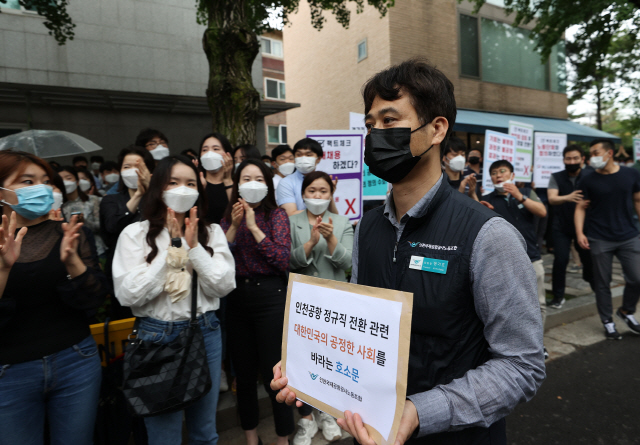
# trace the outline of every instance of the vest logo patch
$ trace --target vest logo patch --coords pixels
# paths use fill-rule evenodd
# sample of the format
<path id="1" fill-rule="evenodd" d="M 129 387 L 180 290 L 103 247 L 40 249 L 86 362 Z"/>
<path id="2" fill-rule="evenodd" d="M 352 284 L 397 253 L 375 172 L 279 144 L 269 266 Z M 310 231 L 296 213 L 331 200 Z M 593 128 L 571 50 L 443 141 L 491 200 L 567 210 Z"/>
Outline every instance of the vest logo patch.
<path id="1" fill-rule="evenodd" d="M 448 261 L 446 260 L 434 259 L 417 256 L 411 256 L 409 268 L 419 270 L 435 273 L 446 274 L 448 265 Z"/>
<path id="2" fill-rule="evenodd" d="M 428 249 L 436 250 L 453 251 L 457 250 L 457 246 L 445 246 L 435 245 L 419 242 L 415 242 L 407 241 L 412 248 L 418 247 Z"/>

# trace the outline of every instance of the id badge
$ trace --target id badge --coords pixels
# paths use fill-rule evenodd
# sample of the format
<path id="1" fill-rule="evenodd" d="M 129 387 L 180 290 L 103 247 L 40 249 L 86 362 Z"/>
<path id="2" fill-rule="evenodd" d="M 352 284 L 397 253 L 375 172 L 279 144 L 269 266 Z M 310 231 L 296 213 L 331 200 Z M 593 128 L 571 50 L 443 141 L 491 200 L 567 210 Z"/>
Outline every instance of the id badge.
<path id="1" fill-rule="evenodd" d="M 446 274 L 448 265 L 448 260 L 434 259 L 417 256 L 411 256 L 409 268 L 429 272 L 442 274 Z"/>

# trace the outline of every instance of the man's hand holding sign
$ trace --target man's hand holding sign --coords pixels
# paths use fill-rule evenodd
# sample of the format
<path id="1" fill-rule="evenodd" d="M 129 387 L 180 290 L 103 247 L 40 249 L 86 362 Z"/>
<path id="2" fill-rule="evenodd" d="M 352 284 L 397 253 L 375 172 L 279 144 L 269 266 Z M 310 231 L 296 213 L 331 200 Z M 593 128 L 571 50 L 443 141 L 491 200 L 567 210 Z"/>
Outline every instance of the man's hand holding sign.
<path id="1" fill-rule="evenodd" d="M 412 303 L 412 295 L 404 292 L 369 287 L 291 274 L 288 289 L 283 338 L 282 362 L 275 366 L 271 389 L 280 390 L 276 400 L 289 404 L 298 399 L 338 418 L 338 424 L 363 444 L 402 444 L 411 435 L 418 425 L 416 409 L 410 401 L 405 402 Z"/>

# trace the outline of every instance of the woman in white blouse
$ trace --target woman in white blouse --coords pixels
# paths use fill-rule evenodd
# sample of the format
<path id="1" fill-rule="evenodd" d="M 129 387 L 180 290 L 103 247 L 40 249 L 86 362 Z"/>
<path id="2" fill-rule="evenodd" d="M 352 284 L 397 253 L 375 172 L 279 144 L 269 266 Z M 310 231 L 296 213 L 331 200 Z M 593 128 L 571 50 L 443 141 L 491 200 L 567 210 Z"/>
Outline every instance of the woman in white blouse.
<path id="1" fill-rule="evenodd" d="M 205 225 L 206 202 L 196 169 L 188 158 L 181 156 L 172 156 L 159 161 L 150 182 L 142 221 L 127 226 L 119 237 L 113 261 L 113 274 L 115 294 L 120 303 L 131 308 L 134 315 L 140 318 L 139 338 L 165 344 L 173 340 L 188 326 L 191 310 L 191 285 L 181 284 L 178 274 L 197 272 L 197 314 L 204 337 L 213 390 L 184 411 L 190 443 L 216 444 L 218 439 L 215 423 L 221 365 L 221 340 L 219 322 L 214 312 L 219 306 L 219 300 L 235 289 L 235 265 L 224 233 L 217 224 Z M 180 444 L 182 439 L 182 427 L 183 411 L 145 418 L 150 444 Z M 181 268 L 180 257 L 187 265 Z M 168 250 L 170 246 L 181 248 Z"/>

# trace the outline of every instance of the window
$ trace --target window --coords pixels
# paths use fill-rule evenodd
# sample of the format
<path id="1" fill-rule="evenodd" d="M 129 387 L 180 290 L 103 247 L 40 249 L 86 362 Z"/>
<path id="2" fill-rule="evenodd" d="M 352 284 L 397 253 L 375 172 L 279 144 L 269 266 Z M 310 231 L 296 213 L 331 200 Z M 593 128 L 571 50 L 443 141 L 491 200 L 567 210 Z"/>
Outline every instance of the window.
<path id="1" fill-rule="evenodd" d="M 6 0 L 6 3 L 1 3 L 0 1 L 0 8 L 6 9 L 10 9 L 18 11 L 27 12 L 36 12 L 36 7 L 34 6 L 29 7 L 31 8 L 26 8 L 22 7 L 19 3 L 19 0 Z"/>
<path id="2" fill-rule="evenodd" d="M 287 144 L 287 126 L 285 125 L 273 126 L 275 125 L 268 125 L 267 132 L 267 139 L 269 144 Z"/>
<path id="3" fill-rule="evenodd" d="M 261 37 L 261 41 L 262 53 L 273 56 L 283 58 L 283 48 L 282 41 L 272 39 L 264 37 Z"/>
<path id="4" fill-rule="evenodd" d="M 357 62 L 359 62 L 367 58 L 368 53 L 367 48 L 367 39 L 365 39 L 358 43 L 357 48 Z"/>
<path id="5" fill-rule="evenodd" d="M 540 55 L 535 48 L 535 42 L 531 39 L 529 30 L 514 27 L 506 23 L 460 14 L 460 75 L 479 78 L 484 81 L 564 93 L 566 89 L 566 78 L 564 41 L 557 45 L 546 63 L 541 63 Z"/>
<path id="6" fill-rule="evenodd" d="M 479 71 L 478 38 L 478 22 L 477 18 L 464 15 L 460 15 L 460 36 L 461 70 L 461 74 L 466 76 L 479 77 L 480 75 Z"/>
<path id="7" fill-rule="evenodd" d="M 265 89 L 266 95 L 265 93 L 266 98 L 270 99 L 281 100 L 285 100 L 286 97 L 285 92 L 285 82 L 280 80 L 265 78 Z"/>

